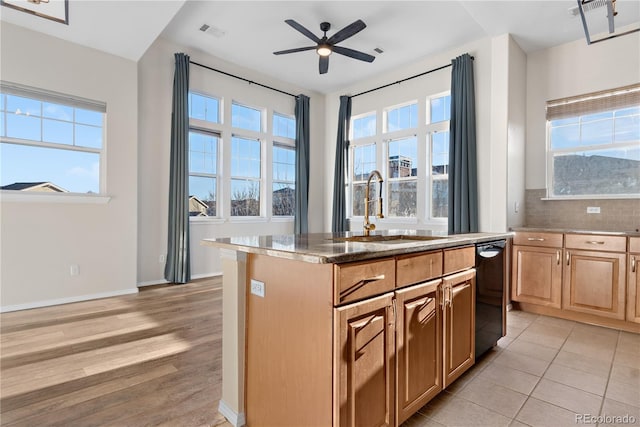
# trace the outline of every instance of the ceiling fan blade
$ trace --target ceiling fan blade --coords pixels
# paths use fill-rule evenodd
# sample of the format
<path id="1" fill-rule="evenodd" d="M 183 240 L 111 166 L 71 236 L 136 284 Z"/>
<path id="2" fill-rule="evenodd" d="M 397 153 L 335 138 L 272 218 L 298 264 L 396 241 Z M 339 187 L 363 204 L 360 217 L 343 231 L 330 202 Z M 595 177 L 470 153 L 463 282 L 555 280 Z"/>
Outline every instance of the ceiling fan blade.
<path id="1" fill-rule="evenodd" d="M 332 46 L 332 50 L 336 53 L 356 59 L 363 61 L 369 62 L 373 62 L 375 58 L 374 56 L 367 54 L 363 52 L 351 49 L 338 46 Z"/>
<path id="2" fill-rule="evenodd" d="M 361 20 L 357 20 L 351 24 L 336 33 L 327 40 L 327 44 L 335 44 L 340 42 L 354 35 L 364 29 L 367 25 Z"/>
<path id="3" fill-rule="evenodd" d="M 327 73 L 329 64 L 329 56 L 320 56 L 319 59 L 319 74 L 323 74 Z"/>
<path id="4" fill-rule="evenodd" d="M 317 48 L 317 46 L 311 46 L 307 47 L 295 48 L 273 52 L 273 54 L 277 55 L 286 54 L 304 51 L 313 50 Z"/>
<path id="5" fill-rule="evenodd" d="M 319 44 L 320 40 L 320 39 L 310 31 L 303 26 L 292 19 L 288 19 L 284 21 L 292 27 L 310 39 Z"/>

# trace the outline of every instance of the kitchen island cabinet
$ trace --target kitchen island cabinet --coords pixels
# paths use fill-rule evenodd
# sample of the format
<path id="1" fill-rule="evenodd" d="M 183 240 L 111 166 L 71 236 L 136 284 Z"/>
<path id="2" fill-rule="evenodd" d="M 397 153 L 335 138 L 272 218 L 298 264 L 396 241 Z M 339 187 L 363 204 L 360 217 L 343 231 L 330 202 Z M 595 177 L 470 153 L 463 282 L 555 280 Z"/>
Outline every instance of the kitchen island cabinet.
<path id="1" fill-rule="evenodd" d="M 231 357 L 225 368 L 226 339 L 223 331 L 223 393 L 219 411 L 235 425 L 397 426 L 474 363 L 474 243 L 506 238 L 511 235 L 478 233 L 418 241 L 393 241 L 388 244 L 332 243 L 331 235 L 318 239 L 317 252 L 313 254 L 308 240 L 294 244 L 291 252 L 274 249 L 254 238 L 251 245 L 217 241 L 210 244 L 222 247 L 227 254 L 223 282 L 223 330 L 231 324 Z M 234 302 L 241 310 L 224 314 Z M 233 294 L 228 305 L 225 300 L 224 291 Z M 275 235 L 265 239 L 273 243 Z M 235 408 L 227 403 L 234 400 Z"/>

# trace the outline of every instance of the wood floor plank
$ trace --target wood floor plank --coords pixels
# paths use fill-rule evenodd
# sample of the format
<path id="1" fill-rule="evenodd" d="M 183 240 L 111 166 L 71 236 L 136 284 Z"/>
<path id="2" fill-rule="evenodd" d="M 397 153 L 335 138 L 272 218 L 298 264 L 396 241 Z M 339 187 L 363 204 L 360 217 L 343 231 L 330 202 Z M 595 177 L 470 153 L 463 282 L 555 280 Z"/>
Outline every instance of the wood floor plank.
<path id="1" fill-rule="evenodd" d="M 63 426 L 149 425 L 212 426 L 225 423 L 217 409 L 221 386 L 221 336 L 222 332 L 221 299 L 221 277 L 178 286 L 169 286 L 120 297 L 0 314 L 0 426 L 58 425 Z"/>

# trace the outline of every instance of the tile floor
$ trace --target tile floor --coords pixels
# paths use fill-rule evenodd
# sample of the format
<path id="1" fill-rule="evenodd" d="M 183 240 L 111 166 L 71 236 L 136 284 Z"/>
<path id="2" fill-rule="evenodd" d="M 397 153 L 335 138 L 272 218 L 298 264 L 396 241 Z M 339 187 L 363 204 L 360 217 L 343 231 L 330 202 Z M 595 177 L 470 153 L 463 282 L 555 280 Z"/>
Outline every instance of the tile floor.
<path id="1" fill-rule="evenodd" d="M 496 347 L 479 360 L 475 366 L 405 423 L 402 427 L 451 426 L 542 426 L 546 427 L 590 425 L 597 426 L 640 425 L 640 335 L 512 310 L 508 315 L 507 336 L 501 339 Z M 599 416 L 608 416 L 607 422 L 597 422 Z"/>

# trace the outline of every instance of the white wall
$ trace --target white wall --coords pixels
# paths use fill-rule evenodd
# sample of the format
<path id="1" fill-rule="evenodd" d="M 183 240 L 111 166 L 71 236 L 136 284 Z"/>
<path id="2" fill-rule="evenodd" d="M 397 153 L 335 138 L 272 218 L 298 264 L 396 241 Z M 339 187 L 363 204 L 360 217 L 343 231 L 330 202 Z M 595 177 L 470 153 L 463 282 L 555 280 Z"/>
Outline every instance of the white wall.
<path id="1" fill-rule="evenodd" d="M 189 55 L 193 61 L 295 94 L 303 93 L 310 96 L 310 179 L 309 232 L 322 231 L 323 217 L 322 200 L 318 195 L 324 192 L 322 145 L 324 139 L 324 96 L 263 75 L 258 72 L 237 66 L 205 53 L 174 44 L 164 39 L 157 39 L 138 63 L 139 94 L 139 152 L 138 175 L 139 188 L 138 283 L 143 285 L 163 282 L 164 263 L 159 262 L 160 256 L 166 253 L 167 243 L 167 219 L 172 85 L 174 69 L 174 53 L 183 52 Z M 203 238 L 245 235 L 288 234 L 293 232 L 293 221 L 255 219 L 200 220 L 191 222 L 191 242 L 192 278 L 218 274 L 222 271 L 218 249 L 200 245 Z M 190 68 L 190 89 L 224 98 L 224 109 L 229 110 L 232 99 L 249 105 L 268 107 L 282 113 L 294 114 L 294 98 L 193 65 Z M 231 128 L 227 123 L 222 130 L 222 140 L 231 136 Z"/>
<path id="2" fill-rule="evenodd" d="M 514 40 L 509 36 L 508 110 L 507 147 L 507 200 L 506 204 L 507 220 L 507 227 L 523 226 L 525 222 L 525 158 L 526 104 L 526 81 L 527 77 L 526 70 L 527 59 L 526 55 Z"/>
<path id="3" fill-rule="evenodd" d="M 0 202 L 1 220 L 1 307 L 6 310 L 136 291 L 137 193 L 137 68 L 134 62 L 2 22 L 0 33 L 2 58 L 0 76 L 3 80 L 76 96 L 105 102 L 107 106 L 106 133 L 107 172 L 106 187 L 111 200 L 106 204 L 20 202 L 4 201 Z M 70 264 L 79 264 L 79 276 L 70 276 Z"/>
<path id="4" fill-rule="evenodd" d="M 468 53 L 475 57 L 474 63 L 476 106 L 477 149 L 478 157 L 479 227 L 481 231 L 504 231 L 506 227 L 506 215 L 505 211 L 506 197 L 506 113 L 503 112 L 504 118 L 498 125 L 502 136 L 494 141 L 493 136 L 498 130 L 492 126 L 493 114 L 496 107 L 507 103 L 507 87 L 494 93 L 494 76 L 506 72 L 508 43 L 504 42 L 493 43 L 491 39 L 487 38 L 460 47 L 454 50 L 420 60 L 391 72 L 367 80 L 326 96 L 326 147 L 324 158 L 327 168 L 325 183 L 325 229 L 331 230 L 333 194 L 333 169 L 337 128 L 337 120 L 340 95 L 350 95 L 402 79 L 450 63 L 452 59 L 464 53 Z M 380 106 L 389 106 L 415 98 L 417 93 L 437 93 L 450 90 L 451 69 L 447 68 L 436 72 L 353 99 L 352 108 L 352 115 L 356 115 Z M 377 222 L 379 229 L 408 228 L 446 230 L 446 223 L 439 224 L 427 223 L 421 219 L 412 223 L 384 219 Z M 350 227 L 355 230 L 359 230 L 363 224 L 354 222 Z M 502 58 L 495 62 L 496 55 Z M 495 179 L 500 179 L 498 186 Z"/>
<path id="5" fill-rule="evenodd" d="M 550 100 L 628 85 L 640 82 L 640 32 L 589 45 L 584 39 L 528 54 L 527 67 L 526 178 L 526 189 L 541 189 L 546 187 L 546 135 L 545 102 Z"/>

